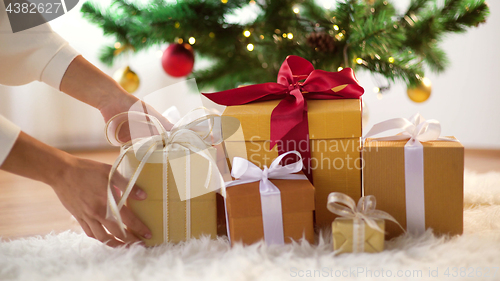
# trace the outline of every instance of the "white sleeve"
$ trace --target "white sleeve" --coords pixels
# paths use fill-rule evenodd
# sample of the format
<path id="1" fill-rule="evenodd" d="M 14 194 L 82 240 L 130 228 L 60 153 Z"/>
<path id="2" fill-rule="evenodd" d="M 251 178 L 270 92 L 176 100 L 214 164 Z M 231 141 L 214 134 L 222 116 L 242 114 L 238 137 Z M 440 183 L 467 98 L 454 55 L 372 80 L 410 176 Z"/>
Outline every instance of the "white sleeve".
<path id="1" fill-rule="evenodd" d="M 1 166 L 9 154 L 20 133 L 20 128 L 18 127 L 1 115 L 0 116 L 0 166 Z"/>
<path id="2" fill-rule="evenodd" d="M 13 34 L 10 24 L 7 13 L 5 9 L 4 1 L 0 1 L 0 84 L 9 85 L 13 86 L 26 84 L 36 80 L 41 81 L 59 90 L 61 81 L 68 67 L 75 57 L 79 55 L 65 40 L 53 31 L 48 23 L 26 30 Z"/>

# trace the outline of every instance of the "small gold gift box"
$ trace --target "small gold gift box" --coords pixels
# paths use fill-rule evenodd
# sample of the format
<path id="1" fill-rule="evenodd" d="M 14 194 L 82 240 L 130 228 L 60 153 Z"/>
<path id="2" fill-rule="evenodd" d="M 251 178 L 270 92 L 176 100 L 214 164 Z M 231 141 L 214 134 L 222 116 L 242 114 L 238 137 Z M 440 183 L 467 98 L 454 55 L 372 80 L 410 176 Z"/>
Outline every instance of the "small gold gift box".
<path id="1" fill-rule="evenodd" d="M 362 252 L 374 253 L 383 251 L 384 247 L 384 233 L 372 228 L 363 221 L 361 220 L 356 223 L 360 224 L 355 228 L 355 219 L 344 218 L 338 217 L 332 224 L 333 248 L 338 254 L 343 253 L 360 252 L 360 249 L 363 249 Z M 380 229 L 385 230 L 385 222 L 381 219 L 374 219 Z M 356 240 L 355 238 L 355 229 L 357 230 Z"/>

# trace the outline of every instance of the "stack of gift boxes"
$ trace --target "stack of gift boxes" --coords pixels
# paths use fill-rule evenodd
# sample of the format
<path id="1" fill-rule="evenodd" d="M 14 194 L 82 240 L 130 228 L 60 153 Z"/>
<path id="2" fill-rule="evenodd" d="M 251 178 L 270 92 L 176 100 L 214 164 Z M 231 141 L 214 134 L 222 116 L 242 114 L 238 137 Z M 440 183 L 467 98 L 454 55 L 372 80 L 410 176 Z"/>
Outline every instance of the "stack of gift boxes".
<path id="1" fill-rule="evenodd" d="M 363 92 L 350 68 L 334 73 L 314 69 L 308 61 L 296 56 L 289 56 L 279 71 L 278 82 L 255 85 L 204 95 L 210 100 L 227 106 L 222 116 L 225 155 L 234 179 L 221 186 L 221 198 L 215 206 L 215 192 L 181 202 L 172 190 L 180 183 L 163 181 L 164 166 L 172 163 L 147 164 L 142 170 L 137 183 L 147 191 L 151 202 L 128 202 L 158 237 L 153 244 L 169 241 L 173 242 L 206 234 L 216 236 L 217 223 L 225 222 L 231 243 L 251 244 L 263 240 L 269 244 L 282 244 L 303 238 L 314 244 L 314 232 L 325 227 L 332 227 L 334 251 L 339 252 L 377 252 L 383 250 L 384 240 L 406 233 L 418 235 L 431 228 L 437 235 L 454 235 L 463 233 L 463 147 L 456 139 L 439 137 L 440 127 L 436 120 L 425 120 L 417 114 L 411 119 L 397 118 L 375 126 L 367 135 L 375 138 L 362 138 L 361 99 Z M 403 134 L 387 135 L 385 131 L 398 128 Z M 169 197 L 169 212 L 161 211 L 165 206 L 165 197 Z M 205 174 L 201 159 L 197 165 L 198 173 Z M 168 226 L 162 218 L 167 213 L 172 216 Z M 130 170 L 139 165 L 131 159 Z M 240 130 L 239 138 L 232 135 L 235 130 Z M 192 217 L 186 226 L 186 212 Z M 166 227 L 172 234 L 165 236 Z M 214 217 L 217 209 L 219 218 Z M 178 231 L 176 225 L 182 225 Z"/>

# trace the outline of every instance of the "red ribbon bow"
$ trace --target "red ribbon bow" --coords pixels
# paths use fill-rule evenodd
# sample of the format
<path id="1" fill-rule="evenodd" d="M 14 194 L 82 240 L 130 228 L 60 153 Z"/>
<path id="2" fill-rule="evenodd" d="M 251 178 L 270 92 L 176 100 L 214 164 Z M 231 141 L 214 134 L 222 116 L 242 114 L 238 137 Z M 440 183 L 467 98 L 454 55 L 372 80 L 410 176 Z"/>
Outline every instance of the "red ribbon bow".
<path id="1" fill-rule="evenodd" d="M 315 70 L 312 64 L 304 58 L 292 55 L 287 57 L 281 66 L 278 75 L 277 83 L 270 82 L 261 84 L 252 85 L 204 95 L 211 100 L 219 104 L 229 106 L 246 104 L 252 102 L 281 99 L 280 103 L 274 109 L 271 116 L 271 148 L 278 144 L 279 155 L 286 152 L 283 143 L 289 140 L 295 141 L 297 148 L 299 140 L 305 140 L 309 143 L 306 99 L 358 99 L 364 93 L 364 89 L 360 86 L 355 77 L 352 69 L 346 68 L 339 72 L 331 72 L 320 70 Z M 301 151 L 308 176 L 310 179 L 310 152 L 308 147 L 307 151 Z"/>

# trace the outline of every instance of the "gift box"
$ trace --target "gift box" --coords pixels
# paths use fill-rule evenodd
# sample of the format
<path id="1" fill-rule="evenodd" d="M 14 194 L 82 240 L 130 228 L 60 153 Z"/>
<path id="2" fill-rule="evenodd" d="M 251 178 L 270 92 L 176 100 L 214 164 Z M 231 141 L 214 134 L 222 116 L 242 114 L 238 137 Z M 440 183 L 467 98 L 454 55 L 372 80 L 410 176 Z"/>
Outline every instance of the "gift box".
<path id="1" fill-rule="evenodd" d="M 316 190 L 316 200 L 315 223 L 321 226 L 328 226 L 335 217 L 324 208 L 329 193 L 333 191 L 343 192 L 354 198 L 361 198 L 361 161 L 360 157 L 361 117 L 361 102 L 359 98 L 363 91 L 355 79 L 350 69 L 337 73 L 333 73 L 312 69 L 312 65 L 301 58 L 289 56 L 280 70 L 279 83 L 269 83 L 249 86 L 217 93 L 205 94 L 206 97 L 220 104 L 229 105 L 224 111 L 222 120 L 223 126 L 224 144 L 228 160 L 238 157 L 245 158 L 261 168 L 270 163 L 279 155 L 287 151 L 298 150 L 304 159 L 304 171 L 312 181 Z M 283 104 L 287 104 L 291 96 L 303 95 L 305 99 L 298 113 L 300 121 L 291 129 L 280 130 L 290 125 L 279 123 L 294 119 L 290 109 L 285 109 L 282 116 L 278 111 L 283 110 Z M 326 86 L 316 80 L 320 75 Z M 233 134 L 240 125 L 241 134 Z M 287 81 L 283 83 L 283 77 L 287 77 Z M 276 139 L 277 135 L 283 138 Z M 298 80 L 305 79 L 303 83 Z"/>
<path id="2" fill-rule="evenodd" d="M 107 216 L 113 216 L 123 231 L 124 227 L 121 219 L 120 210 L 125 203 L 138 218 L 151 230 L 152 239 L 143 239 L 147 247 L 169 242 L 177 242 L 206 235 L 216 238 L 217 232 L 217 211 L 215 191 L 223 187 L 224 181 L 217 165 L 217 150 L 214 146 L 221 142 L 220 116 L 209 113 L 204 107 L 192 111 L 175 123 L 170 131 L 166 131 L 158 119 L 148 114 L 132 111 L 115 116 L 107 123 L 106 130 L 108 139 L 112 144 L 121 145 L 121 153 L 112 168 L 108 185 L 108 209 Z M 113 192 L 111 182 L 118 172 L 129 182 L 121 197 Z M 116 136 L 125 121 L 129 123 L 132 141 L 121 143 Z M 134 185 L 137 185 L 147 193 L 147 199 L 137 201 L 128 197 Z M 151 131 L 150 135 L 144 134 Z"/>
<path id="3" fill-rule="evenodd" d="M 364 196 L 360 198 L 357 205 L 354 200 L 345 194 L 337 192 L 332 192 L 328 197 L 327 210 L 341 217 L 336 218 L 332 224 L 332 234 L 333 248 L 336 254 L 366 252 L 370 253 L 381 252 L 384 248 L 385 224 L 385 220 L 393 221 L 398 227 L 402 228 L 393 216 L 381 210 L 376 210 L 376 200 L 374 196 Z"/>
<path id="4" fill-rule="evenodd" d="M 361 252 L 374 253 L 383 251 L 384 245 L 385 234 L 372 228 L 364 221 L 359 221 L 355 222 L 355 220 L 347 218 L 336 218 L 332 224 L 333 248 L 337 254 L 344 253 Z M 383 230 L 385 229 L 385 221 L 381 219 L 374 219 L 378 227 Z M 358 234 L 355 239 L 354 233 Z M 357 238 L 357 237 L 363 236 L 363 238 Z M 362 248 L 363 251 L 357 250 Z M 356 227 L 355 224 L 359 224 Z"/>
<path id="5" fill-rule="evenodd" d="M 436 120 L 429 120 L 431 125 L 434 124 L 436 131 L 433 137 L 418 141 L 418 132 L 414 133 L 413 129 L 419 129 L 421 134 L 428 134 L 434 129 L 425 127 L 427 122 L 419 116 L 415 116 L 410 120 L 392 119 L 407 125 L 407 134 L 395 135 L 396 141 L 388 137 L 378 139 L 370 138 L 365 140 L 363 153 L 364 167 L 364 195 L 374 195 L 378 201 L 378 207 L 394 216 L 410 233 L 421 233 L 431 227 L 436 235 L 445 234 L 451 235 L 463 234 L 463 183 L 464 161 L 464 146 L 453 137 L 439 138 L 440 128 Z M 402 230 L 390 223 L 386 228 L 389 239 L 402 234 Z M 390 130 L 401 126 L 389 126 Z M 417 139 L 411 146 L 412 139 Z"/>
<path id="6" fill-rule="evenodd" d="M 226 191 L 225 203 L 228 226 L 228 235 L 232 243 L 252 244 L 263 239 L 268 244 L 282 244 L 297 241 L 303 238 L 314 244 L 314 235 L 313 218 L 315 189 L 302 172 L 297 174 L 275 175 L 280 173 L 272 164 L 262 180 L 262 170 L 242 158 L 236 159 L 234 165 L 239 165 L 236 161 L 250 166 L 250 170 L 255 170 L 253 175 L 242 173 L 238 175 L 233 169 L 232 174 L 242 179 L 229 182 Z M 300 171 L 301 167 L 291 172 Z M 289 179 L 272 179 L 275 177 Z M 276 167 L 283 170 L 283 166 Z"/>
<path id="7" fill-rule="evenodd" d="M 211 192 L 186 200 L 181 200 L 180 192 L 186 192 L 186 180 L 189 176 L 191 188 L 190 192 L 194 194 L 204 194 L 205 177 L 195 175 L 206 174 L 210 166 L 208 160 L 196 154 L 191 154 L 189 161 L 190 176 L 186 175 L 186 151 L 180 147 L 169 151 L 170 157 L 175 160 L 163 164 L 163 150 L 159 149 L 154 152 L 148 162 L 141 171 L 136 183 L 140 187 L 147 193 L 148 197 L 143 201 L 128 199 L 127 204 L 133 213 L 151 230 L 152 238 L 143 240 L 148 247 L 168 242 L 176 243 L 191 238 L 199 238 L 204 235 L 209 236 L 214 239 L 217 237 L 217 209 L 215 192 Z M 126 154 L 122 173 L 125 177 L 129 178 L 140 163 L 132 151 Z M 164 191 L 164 181 L 163 177 L 164 165 L 168 165 L 167 169 L 166 195 Z M 216 152 L 214 148 L 207 148 L 214 160 Z M 168 216 L 168 225 L 164 226 L 164 215 Z M 185 171 L 176 171 L 174 167 L 182 168 Z"/>

